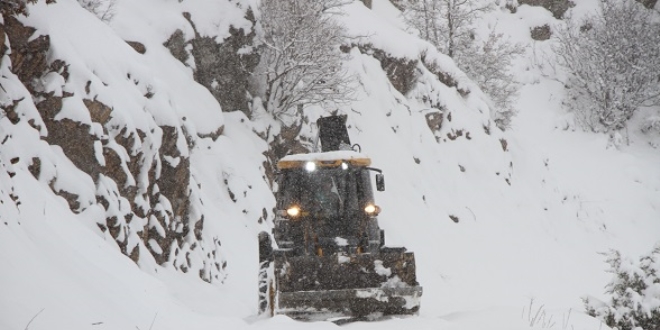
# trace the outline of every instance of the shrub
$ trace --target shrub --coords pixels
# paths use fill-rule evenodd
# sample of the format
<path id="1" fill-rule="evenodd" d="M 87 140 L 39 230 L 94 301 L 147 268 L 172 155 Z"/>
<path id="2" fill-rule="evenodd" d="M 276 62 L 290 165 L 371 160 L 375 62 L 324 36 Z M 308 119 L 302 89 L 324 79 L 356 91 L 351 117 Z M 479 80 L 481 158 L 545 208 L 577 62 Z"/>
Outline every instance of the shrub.
<path id="1" fill-rule="evenodd" d="M 623 129 L 636 111 L 643 106 L 660 105 L 660 91 L 658 83 L 658 71 L 660 67 L 660 27 L 658 20 L 658 14 L 631 0 L 602 0 L 599 4 L 600 13 L 589 15 L 585 21 L 569 21 L 566 28 L 558 30 L 555 51 L 559 65 L 564 69 L 566 77 L 561 79 L 567 88 L 566 106 L 574 112 L 580 124 L 587 130 L 606 132 Z"/>
<path id="2" fill-rule="evenodd" d="M 418 34 L 421 38 L 430 42 L 440 51 L 446 54 L 454 60 L 459 68 L 478 84 L 481 89 L 489 96 L 494 106 L 493 119 L 498 127 L 503 130 L 509 128 L 512 117 L 516 114 L 514 104 L 518 96 L 519 85 L 510 69 L 517 57 L 523 54 L 524 50 L 522 46 L 508 41 L 501 34 L 491 30 L 488 35 L 479 35 L 475 28 L 475 24 L 483 14 L 493 10 L 494 6 L 490 3 L 484 3 L 479 1 L 459 0 L 422 0 L 406 2 L 403 17 L 411 30 Z"/>
<path id="3" fill-rule="evenodd" d="M 610 301 L 606 303 L 587 298 L 583 299 L 588 314 L 601 320 L 611 327 L 621 330 L 631 330 L 635 329 L 652 330 L 660 329 L 660 242 L 649 255 L 642 256 L 637 263 L 633 260 L 622 256 L 619 251 L 613 250 L 606 254 L 606 262 L 611 266 L 609 271 L 615 275 L 612 280 L 606 287 L 606 291 L 610 296 Z"/>

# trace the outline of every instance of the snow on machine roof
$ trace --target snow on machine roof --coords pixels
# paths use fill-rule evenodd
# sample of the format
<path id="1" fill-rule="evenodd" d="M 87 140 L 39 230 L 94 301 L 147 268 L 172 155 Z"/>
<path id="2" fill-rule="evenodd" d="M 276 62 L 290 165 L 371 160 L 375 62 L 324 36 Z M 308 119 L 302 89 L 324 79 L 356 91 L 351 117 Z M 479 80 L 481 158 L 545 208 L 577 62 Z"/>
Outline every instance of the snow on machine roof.
<path id="1" fill-rule="evenodd" d="M 285 156 L 278 163 L 278 169 L 282 169 L 303 168 L 308 162 L 314 162 L 317 166 L 324 167 L 336 167 L 341 166 L 342 163 L 347 163 L 354 166 L 371 166 L 371 159 L 365 155 L 351 150 L 341 150 L 339 151 L 334 151 L 319 153 L 297 154 Z"/>

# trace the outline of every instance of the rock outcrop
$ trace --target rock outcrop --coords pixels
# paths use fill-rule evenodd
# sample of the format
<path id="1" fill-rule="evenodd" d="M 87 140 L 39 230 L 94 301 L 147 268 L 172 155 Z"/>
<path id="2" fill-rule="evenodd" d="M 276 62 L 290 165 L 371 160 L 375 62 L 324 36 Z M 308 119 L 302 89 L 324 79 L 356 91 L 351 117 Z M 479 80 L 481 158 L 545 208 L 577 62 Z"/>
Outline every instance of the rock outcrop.
<path id="1" fill-rule="evenodd" d="M 194 77 L 196 81 L 208 89 L 220 104 L 223 110 L 227 112 L 238 110 L 248 114 L 248 78 L 260 60 L 257 53 L 249 51 L 254 39 L 255 35 L 254 30 L 246 31 L 241 28 L 229 27 L 229 36 L 221 42 L 217 41 L 215 37 L 201 35 L 197 30 L 194 20 L 190 13 L 182 13 L 194 31 L 194 38 L 186 41 L 182 31 L 178 30 L 173 33 L 164 45 L 169 49 L 173 56 L 186 65 L 191 57 L 194 64 Z M 254 24 L 256 22 L 252 10 L 248 8 L 245 14 L 246 19 Z M 190 53 L 185 49 L 190 46 Z"/>
<path id="2" fill-rule="evenodd" d="M 82 213 L 92 209 L 101 209 L 104 216 L 95 218 L 100 234 L 113 240 L 121 252 L 142 266 L 169 265 L 184 272 L 194 272 L 207 281 L 223 281 L 225 274 L 226 261 L 220 249 L 219 238 L 203 234 L 205 215 L 199 197 L 199 185 L 191 175 L 190 153 L 200 135 L 190 134 L 183 121 L 178 125 L 167 124 L 146 112 L 143 117 L 146 122 L 136 125 L 122 116 L 120 110 L 104 101 L 104 84 L 90 80 L 83 86 L 70 74 L 72 64 L 59 57 L 49 35 L 38 35 L 35 28 L 25 25 L 17 14 L 4 14 L 0 26 L 0 37 L 6 35 L 9 42 L 2 45 L 3 71 L 6 75 L 14 74 L 28 95 L 6 93 L 3 97 L 3 115 L 15 129 L 33 129 L 35 137 L 41 136 L 41 141 L 34 139 L 39 148 L 25 152 L 30 156 L 22 161 L 29 163 L 29 171 L 38 180 L 48 184 L 53 192 L 66 200 L 72 212 Z M 11 145 L 11 127 L 7 126 L 0 138 L 4 138 L 7 148 L 19 148 Z M 127 85 L 139 89 L 140 80 L 128 74 Z M 132 47 L 138 52 L 145 46 L 133 42 Z M 0 158 L 0 165 L 3 169 L 11 167 Z M 13 194 L 10 185 L 0 193 Z M 222 133 L 222 126 L 216 129 L 216 137 Z M 154 95 L 147 93 L 143 98 L 148 99 Z M 122 109 L 134 112 L 141 109 Z"/>
<path id="3" fill-rule="evenodd" d="M 546 9 L 552 13 L 555 18 L 560 19 L 562 18 L 564 14 L 567 10 L 575 5 L 572 0 L 518 0 L 519 5 L 526 4 L 532 6 L 540 6 Z"/>

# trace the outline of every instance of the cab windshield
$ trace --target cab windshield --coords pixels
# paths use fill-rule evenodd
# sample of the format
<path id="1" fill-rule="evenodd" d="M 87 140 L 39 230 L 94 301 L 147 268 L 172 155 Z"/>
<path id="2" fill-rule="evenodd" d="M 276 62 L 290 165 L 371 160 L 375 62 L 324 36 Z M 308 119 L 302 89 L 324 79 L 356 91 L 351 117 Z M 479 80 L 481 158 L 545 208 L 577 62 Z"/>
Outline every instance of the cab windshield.
<path id="1" fill-rule="evenodd" d="M 373 195 L 370 181 L 369 170 L 362 168 L 351 168 L 347 169 L 337 168 L 325 168 L 321 167 L 311 171 L 300 169 L 286 170 L 282 172 L 279 182 L 278 209 L 286 209 L 294 205 L 298 206 L 305 212 L 313 216 L 327 218 L 342 217 L 346 218 L 361 214 L 366 204 L 373 203 Z"/>

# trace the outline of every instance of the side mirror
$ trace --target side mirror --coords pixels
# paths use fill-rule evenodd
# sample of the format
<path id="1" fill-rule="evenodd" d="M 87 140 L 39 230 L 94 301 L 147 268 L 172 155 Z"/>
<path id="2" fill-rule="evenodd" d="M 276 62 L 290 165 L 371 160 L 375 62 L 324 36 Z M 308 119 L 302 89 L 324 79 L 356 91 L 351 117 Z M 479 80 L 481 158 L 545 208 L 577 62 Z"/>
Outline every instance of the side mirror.
<path id="1" fill-rule="evenodd" d="M 378 173 L 377 175 L 376 173 L 376 185 L 377 191 L 385 191 L 385 185 L 384 176 L 382 173 Z"/>

